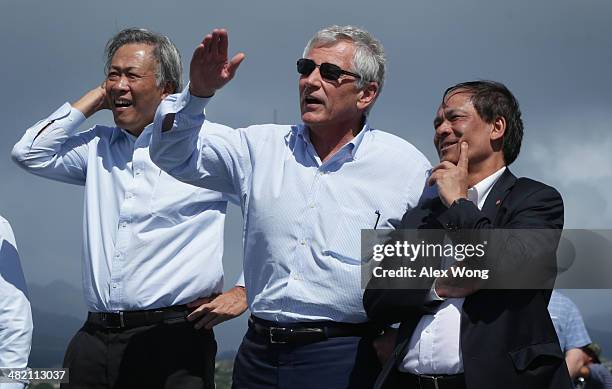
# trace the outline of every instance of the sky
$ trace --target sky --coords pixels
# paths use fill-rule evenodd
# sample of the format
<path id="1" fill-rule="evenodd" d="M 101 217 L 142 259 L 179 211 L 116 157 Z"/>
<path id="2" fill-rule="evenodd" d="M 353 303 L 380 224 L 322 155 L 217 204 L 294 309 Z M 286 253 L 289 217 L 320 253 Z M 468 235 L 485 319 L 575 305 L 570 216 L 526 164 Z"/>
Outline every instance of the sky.
<path id="1" fill-rule="evenodd" d="M 610 229 L 612 225 L 612 128 L 609 117 L 612 110 L 612 2 L 605 0 L 545 0 L 535 1 L 446 0 L 380 1 L 346 0 L 313 0 L 305 2 L 278 0 L 210 2 L 189 0 L 178 2 L 144 1 L 0 0 L 0 41 L 3 53 L 0 65 L 4 93 L 0 95 L 3 128 L 0 138 L 0 213 L 13 224 L 27 281 L 40 286 L 59 280 L 80 289 L 83 191 L 80 187 L 45 180 L 22 171 L 10 159 L 10 149 L 28 127 L 51 113 L 65 101 L 73 102 L 103 80 L 103 48 L 108 38 L 125 27 L 144 27 L 168 35 L 180 49 L 185 67 L 201 38 L 216 26 L 229 29 L 231 54 L 241 50 L 247 55 L 234 80 L 216 95 L 207 108 L 208 119 L 235 127 L 275 121 L 288 124 L 299 121 L 296 62 L 305 44 L 315 31 L 330 24 L 352 24 L 365 28 L 381 40 L 387 52 L 388 71 L 384 90 L 370 116 L 370 125 L 405 138 L 419 148 L 434 164 L 437 160 L 432 143 L 432 120 L 444 90 L 455 83 L 476 79 L 492 79 L 505 83 L 519 100 L 526 128 L 522 152 L 511 168 L 515 174 L 541 180 L 557 188 L 564 197 L 566 228 Z M 238 208 L 230 208 L 226 230 L 226 286 L 231 286 L 241 269 L 241 217 Z M 590 325 L 599 326 L 601 315 L 612 318 L 612 291 L 569 291 Z M 245 317 L 219 329 L 220 350 L 236 349 L 244 329 Z M 113 116 L 104 111 L 86 121 L 83 130 L 96 123 L 111 124 Z"/>

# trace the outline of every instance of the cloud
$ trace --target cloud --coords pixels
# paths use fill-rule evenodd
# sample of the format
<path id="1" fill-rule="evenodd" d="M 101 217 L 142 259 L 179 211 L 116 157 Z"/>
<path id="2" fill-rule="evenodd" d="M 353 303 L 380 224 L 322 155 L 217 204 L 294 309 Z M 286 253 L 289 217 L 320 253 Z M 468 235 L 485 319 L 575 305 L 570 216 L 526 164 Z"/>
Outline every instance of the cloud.
<path id="1" fill-rule="evenodd" d="M 575 228 L 612 228 L 612 208 L 609 195 L 612 190 L 612 132 L 604 117 L 604 112 L 583 114 L 575 114 L 561 117 L 555 122 L 530 127 L 538 129 L 538 135 L 527 137 L 520 158 L 521 172 L 528 176 L 534 176 L 556 187 L 563 194 L 566 210 L 566 227 Z"/>

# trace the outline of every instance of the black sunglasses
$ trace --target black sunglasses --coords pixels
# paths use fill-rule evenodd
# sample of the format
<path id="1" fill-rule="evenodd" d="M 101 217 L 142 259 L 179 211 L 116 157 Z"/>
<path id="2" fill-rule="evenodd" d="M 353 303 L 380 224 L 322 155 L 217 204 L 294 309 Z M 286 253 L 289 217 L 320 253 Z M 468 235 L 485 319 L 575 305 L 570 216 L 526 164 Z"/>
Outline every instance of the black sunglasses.
<path id="1" fill-rule="evenodd" d="M 324 62 L 318 65 L 311 59 L 302 58 L 297 61 L 297 70 L 301 75 L 306 76 L 310 75 L 314 70 L 314 69 L 318 67 L 320 73 L 323 78 L 332 81 L 337 81 L 340 77 L 343 74 L 352 76 L 358 79 L 362 79 L 360 75 L 342 69 L 338 66 L 334 64 Z"/>

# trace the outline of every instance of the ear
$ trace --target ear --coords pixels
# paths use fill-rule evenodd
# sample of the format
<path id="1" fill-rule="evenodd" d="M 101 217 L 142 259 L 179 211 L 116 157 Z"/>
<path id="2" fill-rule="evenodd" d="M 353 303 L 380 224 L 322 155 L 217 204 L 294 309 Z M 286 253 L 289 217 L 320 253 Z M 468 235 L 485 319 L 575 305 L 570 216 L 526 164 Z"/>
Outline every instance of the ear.
<path id="1" fill-rule="evenodd" d="M 495 119 L 493 123 L 493 127 L 490 134 L 490 140 L 492 141 L 501 140 L 503 137 L 505 133 L 506 125 L 506 119 L 502 116 L 500 116 Z"/>
<path id="2" fill-rule="evenodd" d="M 164 86 L 162 92 L 162 99 L 164 99 L 169 95 L 175 93 L 175 87 L 173 83 L 167 82 Z"/>
<path id="3" fill-rule="evenodd" d="M 365 85 L 359 93 L 357 103 L 357 108 L 361 110 L 365 110 L 369 105 L 373 104 L 378 94 L 378 82 L 370 82 Z"/>

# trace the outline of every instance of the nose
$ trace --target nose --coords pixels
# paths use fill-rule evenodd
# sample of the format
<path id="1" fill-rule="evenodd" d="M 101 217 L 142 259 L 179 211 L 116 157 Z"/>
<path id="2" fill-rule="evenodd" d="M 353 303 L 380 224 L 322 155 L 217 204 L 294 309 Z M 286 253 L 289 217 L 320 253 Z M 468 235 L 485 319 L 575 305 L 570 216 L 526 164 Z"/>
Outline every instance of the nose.
<path id="1" fill-rule="evenodd" d="M 113 83 L 113 89 L 117 90 L 124 91 L 128 90 L 129 86 L 129 81 L 125 75 L 121 75 L 117 81 Z"/>
<path id="2" fill-rule="evenodd" d="M 320 86 L 321 82 L 321 77 L 318 66 L 307 76 L 303 76 L 306 85 L 309 86 L 313 86 L 317 87 Z"/>
<path id="3" fill-rule="evenodd" d="M 447 120 L 443 120 L 435 129 L 434 140 L 434 144 L 438 144 L 440 140 L 446 137 L 452 133 L 452 128 L 450 124 Z"/>

